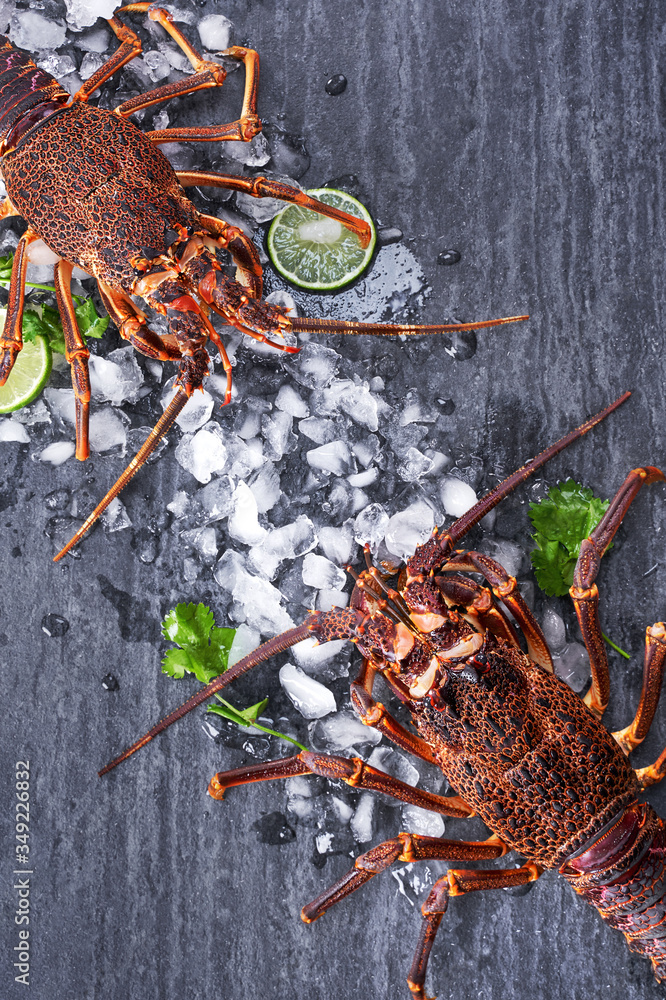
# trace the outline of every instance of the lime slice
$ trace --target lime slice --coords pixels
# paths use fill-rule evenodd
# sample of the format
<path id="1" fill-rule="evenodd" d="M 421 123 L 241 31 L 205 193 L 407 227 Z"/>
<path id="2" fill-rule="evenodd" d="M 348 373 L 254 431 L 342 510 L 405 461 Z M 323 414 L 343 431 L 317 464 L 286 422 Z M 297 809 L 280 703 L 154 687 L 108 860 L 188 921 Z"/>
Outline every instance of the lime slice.
<path id="1" fill-rule="evenodd" d="M 339 222 L 297 205 L 289 205 L 273 220 L 268 235 L 268 252 L 273 265 L 280 274 L 298 287 L 320 291 L 329 291 L 341 288 L 357 278 L 367 266 L 372 256 L 376 240 L 375 230 L 370 214 L 358 200 L 343 192 L 333 189 L 322 188 L 308 191 L 309 195 L 351 215 L 361 218 L 370 225 L 372 233 L 369 245 L 365 249 L 361 247 L 358 237 Z"/>
<path id="2" fill-rule="evenodd" d="M 25 343 L 5 384 L 0 387 L 0 414 L 16 411 L 34 400 L 43 389 L 50 375 L 52 363 L 51 350 L 47 336 L 37 335 L 33 341 Z"/>

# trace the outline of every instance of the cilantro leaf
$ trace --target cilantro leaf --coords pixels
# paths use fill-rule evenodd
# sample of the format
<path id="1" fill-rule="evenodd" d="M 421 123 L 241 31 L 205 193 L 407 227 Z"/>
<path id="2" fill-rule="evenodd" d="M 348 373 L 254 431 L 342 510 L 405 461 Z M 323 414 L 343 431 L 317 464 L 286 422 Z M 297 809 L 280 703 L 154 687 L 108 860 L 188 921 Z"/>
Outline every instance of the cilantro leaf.
<path id="1" fill-rule="evenodd" d="M 47 304 L 41 304 L 38 309 L 31 305 L 26 306 L 23 317 L 23 338 L 25 342 L 34 340 L 37 334 L 44 335 L 48 338 L 52 351 L 64 354 L 66 349 L 63 329 L 59 314 L 57 309 Z M 108 317 L 100 317 L 97 313 L 91 299 L 85 299 L 75 310 L 78 326 L 83 336 L 99 339 L 105 331 L 109 321 Z"/>
<path id="2" fill-rule="evenodd" d="M 200 682 L 206 684 L 227 669 L 229 653 L 235 633 L 234 629 L 216 627 L 213 613 L 205 604 L 181 603 L 168 613 L 161 626 L 163 636 L 181 648 L 168 649 L 162 661 L 162 672 L 180 680 L 187 673 L 193 673 Z M 308 749 L 291 737 L 258 724 L 257 719 L 268 703 L 267 698 L 245 709 L 238 709 L 216 693 L 219 704 L 208 706 L 208 712 L 219 715 L 244 728 L 253 727 L 291 742 L 303 750 Z"/>
<path id="3" fill-rule="evenodd" d="M 193 673 L 199 681 L 206 684 L 227 669 L 228 657 L 235 632 L 233 629 L 215 627 L 214 615 L 210 609 L 203 604 L 181 603 L 167 615 L 162 624 L 162 633 L 166 639 L 175 643 L 182 648 L 169 650 L 162 661 L 162 671 L 174 677 L 182 678 L 187 671 Z"/>
<path id="4" fill-rule="evenodd" d="M 97 314 L 92 298 L 87 298 L 82 301 L 80 305 L 75 308 L 75 312 L 79 329 L 83 336 L 98 339 L 102 337 L 109 323 L 109 316 L 102 317 Z"/>
<path id="5" fill-rule="evenodd" d="M 567 594 L 573 580 L 573 574 L 582 541 L 589 536 L 609 506 L 609 502 L 596 498 L 591 490 L 570 479 L 550 489 L 547 497 L 539 503 L 530 503 L 529 516 L 536 533 L 532 536 L 538 547 L 530 554 L 538 585 L 550 596 L 563 596 Z"/>

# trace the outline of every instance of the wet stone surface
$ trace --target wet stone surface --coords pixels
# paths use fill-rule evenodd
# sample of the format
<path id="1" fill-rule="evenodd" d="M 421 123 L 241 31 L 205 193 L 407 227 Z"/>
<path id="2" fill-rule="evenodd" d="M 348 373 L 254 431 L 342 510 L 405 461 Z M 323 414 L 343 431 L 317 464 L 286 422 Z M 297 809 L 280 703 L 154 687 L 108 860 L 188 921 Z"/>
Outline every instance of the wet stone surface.
<path id="1" fill-rule="evenodd" d="M 379 227 L 379 248 L 368 273 L 338 295 L 314 295 L 288 287 L 265 265 L 265 294 L 305 315 L 383 322 L 447 323 L 529 313 L 530 321 L 483 331 L 401 339 L 303 335 L 299 355 L 277 353 L 219 324 L 233 366 L 234 398 L 223 408 L 226 379 L 217 356 L 203 396 L 76 552 L 58 565 L 52 560 L 159 420 L 176 368 L 141 357 L 112 329 L 92 344 L 95 448 L 87 463 L 75 460 L 70 371 L 56 362 L 47 393 L 20 413 L 0 442 L 0 520 L 3 587 L 1 743 L 6 760 L 30 760 L 35 918 L 30 994 L 35 999 L 117 1000 L 227 998 L 378 1000 L 409 995 L 405 983 L 426 896 L 446 863 L 396 864 L 310 927 L 299 921 L 299 910 L 351 867 L 354 857 L 407 828 L 436 821 L 339 783 L 308 776 L 229 789 L 220 803 L 205 794 L 214 772 L 294 755 L 295 745 L 196 710 L 103 780 L 97 769 L 199 688 L 161 675 L 161 618 L 180 600 L 209 604 L 219 625 L 240 626 L 246 650 L 317 608 L 346 604 L 352 588 L 341 567 L 362 564 L 361 544 L 392 565 L 466 496 L 483 492 L 628 387 L 632 400 L 474 529 L 465 544 L 508 562 L 558 647 L 558 671 L 584 692 L 589 671 L 568 599 L 544 599 L 530 575 L 528 502 L 570 475 L 608 498 L 632 467 L 664 461 L 663 315 L 666 230 L 661 173 L 665 151 L 659 74 L 665 26 L 663 10 L 622 9 L 620 17 L 604 17 L 590 0 L 535 12 L 532 4 L 477 0 L 463 8 L 433 4 L 363 5 L 297 0 L 275 11 L 245 2 L 179 2 L 184 31 L 195 45 L 248 44 L 261 54 L 259 112 L 267 127 L 252 143 L 175 143 L 165 151 L 175 165 L 342 188 L 366 203 Z M 650 967 L 549 872 L 528 891 L 478 893 L 451 902 L 432 953 L 426 991 L 439 997 L 530 1000 L 535 996 L 643 998 L 655 990 Z M 242 708 L 269 696 L 270 727 L 316 749 L 375 760 L 437 792 L 442 782 L 417 761 L 393 759 L 352 714 L 348 688 L 360 665 L 353 648 L 342 646 L 287 653 L 237 681 L 228 699 Z M 639 698 L 644 627 L 664 618 L 664 488 L 639 495 L 598 577 L 604 631 L 633 656 L 630 663 L 611 651 L 610 729 L 625 727 Z M 117 44 L 102 20 L 73 31 L 63 4 L 50 0 L 30 13 L 26 3 L 0 5 L 11 32 L 74 92 Z M 214 124 L 238 118 L 245 73 L 227 58 L 225 87 L 144 109 L 133 118 L 143 130 Z M 105 84 L 98 102 L 105 108 L 188 72 L 188 63 L 157 25 L 135 17 L 146 55 Z M 245 227 L 264 256 L 265 232 L 259 205 L 221 189 L 188 189 L 199 210 Z M 307 721 L 278 681 L 286 662 L 329 689 L 339 711 L 318 716 L 328 703 L 315 692 Z M 666 743 L 662 709 L 635 763 L 651 764 Z M 488 835 L 480 821 L 445 820 L 445 837 L 478 840 Z M 23 222 L 0 220 L 0 254 L 15 248 Z M 353 82 L 337 100 L 323 86 L 343 70 Z M 0 995 L 13 1000 L 26 992 L 5 972 Z M 0 929 L 6 956 L 17 942 L 8 919 Z M 666 815 L 666 793 L 656 786 L 648 799 Z M 9 914 L 16 908 L 10 880 L 0 890 Z M 15 801 L 2 804 L 9 845 Z M 73 289 L 96 297 L 91 281 Z"/>

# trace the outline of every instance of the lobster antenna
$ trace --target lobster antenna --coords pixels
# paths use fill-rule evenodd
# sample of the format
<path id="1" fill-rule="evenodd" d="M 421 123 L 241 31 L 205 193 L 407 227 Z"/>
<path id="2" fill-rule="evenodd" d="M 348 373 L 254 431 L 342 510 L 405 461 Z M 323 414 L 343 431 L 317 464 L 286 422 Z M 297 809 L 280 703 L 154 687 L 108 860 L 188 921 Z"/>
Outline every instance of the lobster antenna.
<path id="1" fill-rule="evenodd" d="M 529 315 L 521 315 L 484 321 L 468 323 L 424 325 L 402 324 L 389 324 L 339 320 L 330 318 L 318 319 L 303 317 L 290 318 L 291 329 L 295 332 L 311 332 L 335 334 L 355 334 L 384 336 L 437 334 L 490 327 L 529 319 Z"/>
<path id="2" fill-rule="evenodd" d="M 620 406 L 632 395 L 628 390 L 612 403 L 594 416 L 547 448 L 512 474 L 487 494 L 465 514 L 453 523 L 449 529 L 442 535 L 442 541 L 448 537 L 451 544 L 455 544 L 477 523 L 514 489 L 561 451 L 580 438 Z"/>
<path id="3" fill-rule="evenodd" d="M 310 626 L 305 623 L 300 626 L 287 631 L 263 644 L 243 658 L 155 725 L 142 737 L 98 772 L 100 778 L 149 742 L 160 733 L 215 693 L 228 685 L 256 665 L 294 645 L 310 635 Z"/>
<path id="4" fill-rule="evenodd" d="M 179 385 L 175 395 L 140 449 L 115 483 L 66 545 L 54 558 L 54 562 L 59 561 L 77 544 L 103 512 L 142 466 L 150 456 L 166 433 L 170 430 L 189 398 L 187 392 Z"/>

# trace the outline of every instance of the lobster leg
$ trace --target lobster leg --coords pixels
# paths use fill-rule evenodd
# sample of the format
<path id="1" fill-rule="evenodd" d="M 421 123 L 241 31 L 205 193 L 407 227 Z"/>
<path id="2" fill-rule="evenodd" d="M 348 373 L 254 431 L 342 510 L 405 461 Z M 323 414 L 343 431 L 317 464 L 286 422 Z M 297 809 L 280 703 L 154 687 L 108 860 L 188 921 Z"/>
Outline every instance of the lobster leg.
<path id="1" fill-rule="evenodd" d="M 57 303 L 63 325 L 66 359 L 70 366 L 75 399 L 76 455 L 77 460 L 86 460 L 89 456 L 89 413 L 91 392 L 88 362 L 89 351 L 78 327 L 71 292 L 72 265 L 63 259 L 56 263 L 54 270 L 54 279 Z"/>
<path id="2" fill-rule="evenodd" d="M 448 816 L 463 818 L 474 813 L 458 796 L 440 796 L 411 786 L 367 764 L 359 758 L 347 758 L 339 756 L 303 751 L 294 757 L 253 765 L 215 774 L 210 782 L 208 792 L 214 798 L 221 801 L 227 788 L 259 781 L 285 778 L 306 774 L 315 774 L 331 780 L 341 780 L 355 788 L 380 792 L 413 805 Z"/>
<path id="3" fill-rule="evenodd" d="M 482 574 L 491 585 L 494 595 L 509 608 L 518 622 L 526 638 L 529 654 L 532 660 L 551 673 L 553 668 L 550 652 L 541 628 L 519 592 L 516 579 L 510 576 L 500 564 L 484 554 L 472 551 L 455 551 L 442 567 L 444 571 L 455 569 Z"/>
<path id="4" fill-rule="evenodd" d="M 200 171 L 177 171 L 177 177 L 183 187 L 194 186 L 212 186 L 243 192 L 255 198 L 273 198 L 304 207 L 336 220 L 358 236 L 362 247 L 367 247 L 371 237 L 370 226 L 362 220 L 319 201 L 297 188 L 261 176 L 253 177 L 221 174 L 216 172 Z"/>
<path id="5" fill-rule="evenodd" d="M 598 614 L 598 589 L 595 582 L 600 566 L 601 559 L 608 548 L 629 507 L 642 486 L 666 479 L 663 473 L 653 466 L 632 470 L 614 497 L 607 511 L 590 536 L 582 542 L 570 591 L 584 642 L 589 654 L 593 684 L 583 700 L 597 716 L 601 717 L 608 703 L 610 691 L 608 662 Z"/>
<path id="6" fill-rule="evenodd" d="M 449 897 L 482 890 L 514 887 L 538 880 L 544 869 L 535 864 L 528 864 L 516 869 L 474 870 L 450 870 L 441 878 L 435 884 L 422 908 L 423 920 L 419 939 L 412 964 L 408 976 L 408 986 L 415 1000 L 425 1000 L 424 985 L 429 956 L 442 918 L 448 907 Z"/>
<path id="7" fill-rule="evenodd" d="M 120 46 L 101 67 L 87 79 L 73 97 L 75 101 L 86 102 L 103 83 L 109 79 L 121 68 L 141 53 L 142 45 L 138 35 L 115 16 L 111 16 L 107 21 L 121 43 Z"/>
<path id="8" fill-rule="evenodd" d="M 490 860 L 503 856 L 508 850 L 507 846 L 495 835 L 482 842 L 450 840 L 401 832 L 397 837 L 382 843 L 356 858 L 353 868 L 309 904 L 303 907 L 301 917 L 305 923 L 313 923 L 329 909 L 395 862 L 411 863 L 421 860 Z"/>
<path id="9" fill-rule="evenodd" d="M 129 341 L 136 350 L 152 359 L 164 361 L 182 361 L 182 355 L 177 346 L 171 346 L 147 326 L 145 316 L 125 293 L 115 290 L 98 280 L 98 288 L 105 307 L 116 325 L 122 338 Z"/>
<path id="10" fill-rule="evenodd" d="M 653 720 L 661 689 L 666 658 L 666 625 L 662 621 L 647 628 L 642 689 L 638 708 L 633 722 L 627 728 L 611 733 L 624 751 L 628 754 L 643 741 Z"/>
<path id="11" fill-rule="evenodd" d="M 184 81 L 166 85 L 125 103 L 118 109 L 118 113 L 125 114 L 172 97 L 207 87 L 221 86 L 227 74 L 221 65 L 204 59 L 198 51 L 192 47 L 180 30 L 173 23 L 173 18 L 168 10 L 152 6 L 150 2 L 139 2 L 124 6 L 116 13 L 147 12 L 150 19 L 156 21 L 166 30 L 186 56 L 195 70 L 194 76 Z M 254 50 L 239 46 L 233 46 L 220 53 L 244 62 L 246 73 L 245 89 L 240 119 L 222 127 L 168 129 L 146 133 L 156 143 L 183 140 L 195 141 L 249 140 L 261 130 L 261 124 L 256 112 L 259 72 L 259 56 Z"/>
<path id="12" fill-rule="evenodd" d="M 27 264 L 27 246 L 40 237 L 29 228 L 19 240 L 13 261 L 7 309 L 5 322 L 0 339 L 0 385 L 4 385 L 23 346 L 22 333 L 22 326 Z"/>

